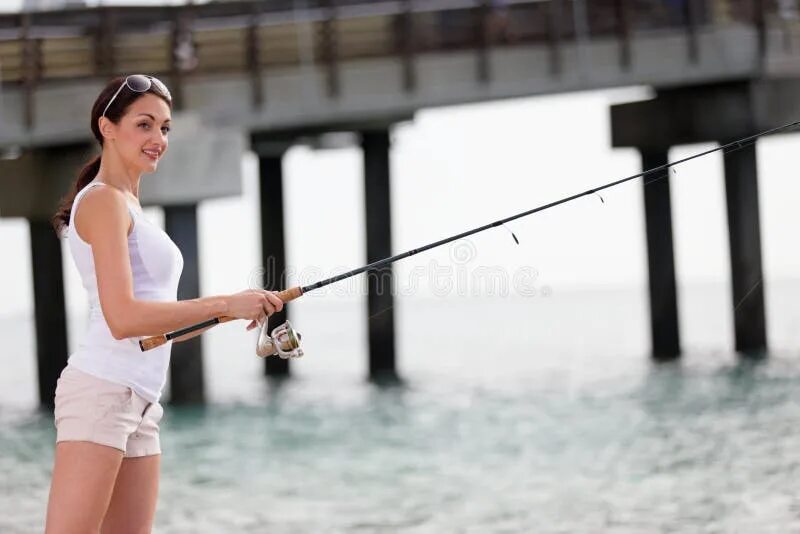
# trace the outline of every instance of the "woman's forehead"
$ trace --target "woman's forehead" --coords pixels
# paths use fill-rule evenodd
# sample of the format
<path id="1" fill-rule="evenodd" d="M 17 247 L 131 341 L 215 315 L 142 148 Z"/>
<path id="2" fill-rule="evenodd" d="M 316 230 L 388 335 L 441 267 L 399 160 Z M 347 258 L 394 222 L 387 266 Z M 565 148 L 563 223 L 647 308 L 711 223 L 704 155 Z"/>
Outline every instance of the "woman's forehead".
<path id="1" fill-rule="evenodd" d="M 149 114 L 159 121 L 170 120 L 171 116 L 170 109 L 166 102 L 159 97 L 151 94 L 146 94 L 132 103 L 129 109 L 129 115 L 136 116 L 143 114 Z"/>

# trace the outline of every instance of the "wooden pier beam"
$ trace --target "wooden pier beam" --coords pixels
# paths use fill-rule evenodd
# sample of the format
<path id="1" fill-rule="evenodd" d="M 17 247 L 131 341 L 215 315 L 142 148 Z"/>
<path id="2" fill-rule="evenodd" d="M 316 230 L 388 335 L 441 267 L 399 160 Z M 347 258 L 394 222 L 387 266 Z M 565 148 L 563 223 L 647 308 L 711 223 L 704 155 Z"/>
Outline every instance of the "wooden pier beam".
<path id="1" fill-rule="evenodd" d="M 365 204 L 366 212 L 367 262 L 373 262 L 392 255 L 391 236 L 390 168 L 390 135 L 389 128 L 377 130 L 361 131 L 364 159 Z M 389 265 L 375 271 L 368 272 L 368 319 L 369 375 L 370 380 L 381 383 L 390 383 L 399 380 L 396 370 L 393 288 L 393 267 Z"/>
<path id="2" fill-rule="evenodd" d="M 185 205 L 172 205 L 164 207 L 165 231 L 180 249 L 184 259 L 184 266 L 178 289 L 178 300 L 198 298 L 200 294 L 198 235 L 197 226 L 197 204 L 187 204 Z M 202 336 L 197 336 L 188 340 L 173 344 L 171 351 L 170 378 L 170 404 L 196 404 L 205 402 L 205 385 L 203 369 L 203 361 Z"/>

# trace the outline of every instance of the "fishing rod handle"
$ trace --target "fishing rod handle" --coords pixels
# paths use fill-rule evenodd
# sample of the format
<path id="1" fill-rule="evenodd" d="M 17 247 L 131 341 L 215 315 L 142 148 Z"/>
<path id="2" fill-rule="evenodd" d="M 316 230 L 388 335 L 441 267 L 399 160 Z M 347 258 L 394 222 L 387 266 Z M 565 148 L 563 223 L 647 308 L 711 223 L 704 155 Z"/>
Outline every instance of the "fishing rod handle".
<path id="1" fill-rule="evenodd" d="M 173 339 L 193 332 L 200 329 L 209 327 L 236 319 L 235 317 L 229 316 L 220 316 L 188 327 L 164 334 L 148 337 L 138 341 L 141 351 L 147 351 L 162 345 Z M 285 303 L 289 302 L 298 298 L 303 294 L 301 287 L 298 286 L 277 292 L 276 295 Z"/>
<path id="2" fill-rule="evenodd" d="M 213 326 L 217 324 L 229 321 L 234 319 L 234 317 L 228 316 L 220 316 L 183 329 L 164 334 L 147 337 L 139 340 L 139 345 L 142 352 L 150 350 L 165 344 L 170 340 L 192 332 L 198 329 Z"/>

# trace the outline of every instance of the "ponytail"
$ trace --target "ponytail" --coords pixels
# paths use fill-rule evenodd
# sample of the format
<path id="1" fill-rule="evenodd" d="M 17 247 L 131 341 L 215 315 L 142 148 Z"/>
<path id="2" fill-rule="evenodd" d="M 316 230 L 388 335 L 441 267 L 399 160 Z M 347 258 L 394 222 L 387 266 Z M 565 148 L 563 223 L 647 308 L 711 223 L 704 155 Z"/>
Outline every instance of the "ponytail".
<path id="1" fill-rule="evenodd" d="M 70 216 L 74 200 L 78 192 L 84 188 L 88 183 L 96 177 L 100 168 L 101 156 L 96 156 L 85 165 L 79 174 L 70 192 L 61 199 L 58 209 L 51 220 L 54 229 L 59 237 L 63 237 L 65 230 L 69 223 Z"/>

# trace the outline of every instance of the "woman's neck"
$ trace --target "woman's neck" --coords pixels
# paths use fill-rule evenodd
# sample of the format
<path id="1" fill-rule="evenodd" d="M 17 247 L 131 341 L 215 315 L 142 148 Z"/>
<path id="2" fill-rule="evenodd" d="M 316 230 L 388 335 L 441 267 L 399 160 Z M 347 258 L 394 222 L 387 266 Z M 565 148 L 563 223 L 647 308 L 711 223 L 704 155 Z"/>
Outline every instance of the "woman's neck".
<path id="1" fill-rule="evenodd" d="M 105 150 L 101 158 L 100 167 L 96 176 L 95 180 L 112 186 L 124 192 L 125 194 L 134 198 L 138 201 L 139 193 L 140 175 L 127 169 L 113 157 L 113 154 L 107 154 Z"/>

